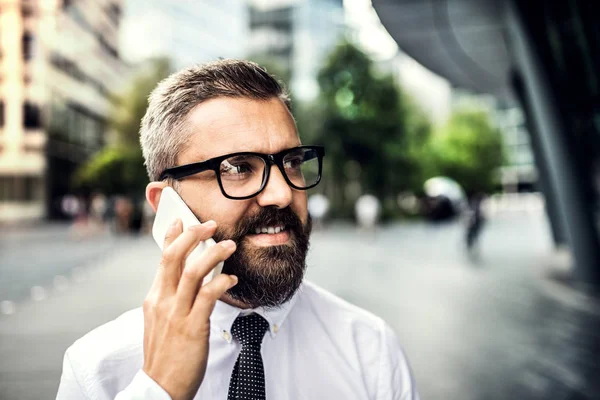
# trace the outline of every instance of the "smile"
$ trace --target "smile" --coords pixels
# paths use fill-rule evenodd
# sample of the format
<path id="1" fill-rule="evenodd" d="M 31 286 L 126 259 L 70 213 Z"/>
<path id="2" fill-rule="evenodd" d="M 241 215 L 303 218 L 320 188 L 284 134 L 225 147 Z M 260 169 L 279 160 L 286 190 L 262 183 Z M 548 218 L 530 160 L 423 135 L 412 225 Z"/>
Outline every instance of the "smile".
<path id="1" fill-rule="evenodd" d="M 257 228 L 255 229 L 255 233 L 258 234 L 262 234 L 260 233 L 267 234 L 275 234 L 280 233 L 280 232 L 285 230 L 285 226 L 281 225 L 279 226 L 273 226 Z"/>
<path id="2" fill-rule="evenodd" d="M 283 245 L 288 243 L 290 239 L 290 234 L 282 224 L 277 226 L 272 226 L 256 228 L 254 234 L 246 235 L 249 242 L 256 246 L 263 247 L 274 246 L 279 245 Z"/>

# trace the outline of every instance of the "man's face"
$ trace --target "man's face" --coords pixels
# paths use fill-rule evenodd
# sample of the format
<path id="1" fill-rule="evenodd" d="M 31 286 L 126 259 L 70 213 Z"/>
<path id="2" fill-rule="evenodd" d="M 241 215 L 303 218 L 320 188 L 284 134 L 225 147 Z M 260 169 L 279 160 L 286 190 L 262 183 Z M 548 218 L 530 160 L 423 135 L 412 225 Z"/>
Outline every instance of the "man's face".
<path id="1" fill-rule="evenodd" d="M 235 299 L 251 307 L 275 307 L 288 300 L 299 287 L 304 274 L 310 224 L 306 192 L 293 189 L 288 185 L 278 168 L 273 165 L 268 183 L 262 192 L 248 200 L 234 200 L 226 198 L 221 191 L 214 171 L 208 171 L 180 180 L 179 194 L 201 221 L 214 220 L 219 225 L 214 240 L 233 239 L 238 244 L 238 248 L 232 257 L 225 262 L 223 272 L 238 275 L 239 283 L 228 292 Z M 177 160 L 177 165 L 192 163 L 235 152 L 247 151 L 271 154 L 300 145 L 294 121 L 284 104 L 277 97 L 266 101 L 239 98 L 216 98 L 198 105 L 188 114 L 188 125 L 192 136 Z M 285 229 L 278 233 L 256 233 L 256 229 L 281 227 Z"/>

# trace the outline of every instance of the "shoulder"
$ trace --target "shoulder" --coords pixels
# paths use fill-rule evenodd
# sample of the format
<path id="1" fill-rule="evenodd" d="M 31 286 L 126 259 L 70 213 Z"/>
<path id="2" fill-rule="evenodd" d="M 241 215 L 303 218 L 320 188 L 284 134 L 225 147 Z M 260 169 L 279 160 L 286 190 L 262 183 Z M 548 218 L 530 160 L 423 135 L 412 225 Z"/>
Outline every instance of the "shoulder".
<path id="1" fill-rule="evenodd" d="M 304 282 L 296 304 L 293 311 L 294 317 L 302 320 L 310 336 L 319 336 L 326 340 L 333 340 L 332 345 L 343 346 L 346 354 L 355 354 L 363 363 L 369 357 L 369 365 L 376 361 L 373 357 L 381 353 L 385 345 L 386 336 L 389 332 L 386 322 L 381 318 L 370 312 L 352 304 L 330 292 L 310 282 Z"/>
<path id="2" fill-rule="evenodd" d="M 305 281 L 301 289 L 296 306 L 301 318 L 305 321 L 310 321 L 311 336 L 318 336 L 322 332 L 321 337 L 333 338 L 332 346 L 343 348 L 343 355 L 347 358 L 346 362 L 354 365 L 357 370 L 362 371 L 362 378 L 371 393 L 378 393 L 377 398 L 402 399 L 418 399 L 410 367 L 403 348 L 400 344 L 396 334 L 390 325 L 381 318 L 370 312 L 354 305 L 318 286 L 313 283 Z"/>
<path id="3" fill-rule="evenodd" d="M 141 308 L 136 308 L 125 313 L 113 320 L 94 329 L 73 343 L 67 350 L 65 354 L 65 363 L 69 363 L 73 373 L 80 385 L 93 386 L 86 388 L 96 391 L 119 390 L 128 385 L 142 365 L 143 359 L 143 313 Z M 93 387 L 98 385 L 103 387 Z"/>
<path id="4" fill-rule="evenodd" d="M 351 303 L 328 291 L 309 281 L 305 281 L 300 290 L 298 301 L 296 307 L 315 313 L 316 315 L 326 317 L 328 321 L 341 323 L 344 326 L 349 324 L 361 327 L 374 333 L 381 333 L 385 328 L 385 322 L 378 316 Z"/>

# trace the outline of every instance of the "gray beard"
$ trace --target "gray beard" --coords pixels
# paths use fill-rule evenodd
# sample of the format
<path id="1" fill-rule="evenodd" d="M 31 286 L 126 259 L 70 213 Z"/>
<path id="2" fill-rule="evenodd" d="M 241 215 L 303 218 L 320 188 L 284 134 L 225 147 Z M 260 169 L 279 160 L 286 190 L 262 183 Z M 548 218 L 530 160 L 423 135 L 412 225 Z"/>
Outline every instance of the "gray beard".
<path id="1" fill-rule="evenodd" d="M 312 222 L 309 215 L 307 223 L 304 227 L 299 221 L 285 224 L 289 229 L 290 237 L 290 244 L 267 247 L 250 247 L 244 237 L 233 238 L 238 247 L 231 257 L 224 262 L 223 273 L 235 275 L 238 277 L 238 283 L 227 292 L 233 299 L 239 301 L 252 308 L 262 307 L 267 308 L 277 308 L 292 298 L 302 284 L 306 269 L 306 257 L 309 246 L 309 238 L 312 227 Z M 222 240 L 221 235 L 215 234 L 215 240 Z"/>

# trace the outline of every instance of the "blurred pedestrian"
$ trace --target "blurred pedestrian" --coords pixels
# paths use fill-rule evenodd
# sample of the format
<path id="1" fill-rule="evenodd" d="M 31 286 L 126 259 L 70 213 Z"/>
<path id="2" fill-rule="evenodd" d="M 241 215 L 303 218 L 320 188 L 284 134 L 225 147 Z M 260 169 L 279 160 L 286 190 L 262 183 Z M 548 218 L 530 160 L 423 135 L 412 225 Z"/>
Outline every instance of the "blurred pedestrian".
<path id="1" fill-rule="evenodd" d="M 93 226 L 96 231 L 100 232 L 104 231 L 104 217 L 106 213 L 107 207 L 107 203 L 106 196 L 99 192 L 97 192 L 92 194 L 90 202 L 90 219 Z"/>
<path id="2" fill-rule="evenodd" d="M 118 196 L 115 198 L 114 213 L 114 228 L 115 232 L 121 234 L 130 232 L 132 218 L 133 212 L 133 206 L 132 202 L 128 197 L 124 196 Z"/>
<path id="3" fill-rule="evenodd" d="M 191 67 L 162 81 L 152 94 L 141 128 L 141 144 L 151 180 L 146 189 L 146 198 L 156 210 L 166 187 L 173 188 L 203 224 L 184 229 L 181 220 L 171 224 L 164 240 L 162 258 L 157 260 L 157 275 L 142 308 L 134 309 L 79 339 L 66 353 L 57 400 L 98 399 L 301 399 L 419 399 L 408 363 L 391 327 L 381 319 L 304 280 L 311 227 L 306 191 L 319 183 L 325 150 L 320 146 L 301 146 L 286 93 L 276 79 L 256 64 L 237 60 L 222 60 L 207 65 Z M 212 238 L 217 242 L 188 265 L 184 261 L 198 242 Z M 213 275 L 211 271 L 223 261 L 223 273 Z"/>
<path id="4" fill-rule="evenodd" d="M 61 211 L 73 221 L 79 213 L 81 205 L 80 204 L 79 199 L 75 196 L 71 194 L 67 194 L 62 198 L 61 205 Z"/>
<path id="5" fill-rule="evenodd" d="M 366 230 L 373 231 L 375 228 L 378 222 L 381 210 L 381 206 L 379 200 L 373 195 L 366 194 L 359 197 L 355 205 L 355 215 L 359 227 Z"/>
<path id="6" fill-rule="evenodd" d="M 327 197 L 322 194 L 318 193 L 309 197 L 308 202 L 308 210 L 312 218 L 313 222 L 313 229 L 323 229 L 323 221 L 329 210 L 329 201 Z"/>
<path id="7" fill-rule="evenodd" d="M 472 251 L 478 242 L 482 227 L 485 223 L 485 220 L 482 209 L 482 204 L 485 198 L 484 193 L 475 193 L 469 200 L 470 213 L 467 220 L 466 241 L 467 250 Z"/>
<path id="8" fill-rule="evenodd" d="M 150 203 L 146 201 L 143 201 L 142 210 L 143 217 L 142 232 L 145 233 L 151 233 L 154 219 L 155 215 L 155 212 Z"/>

